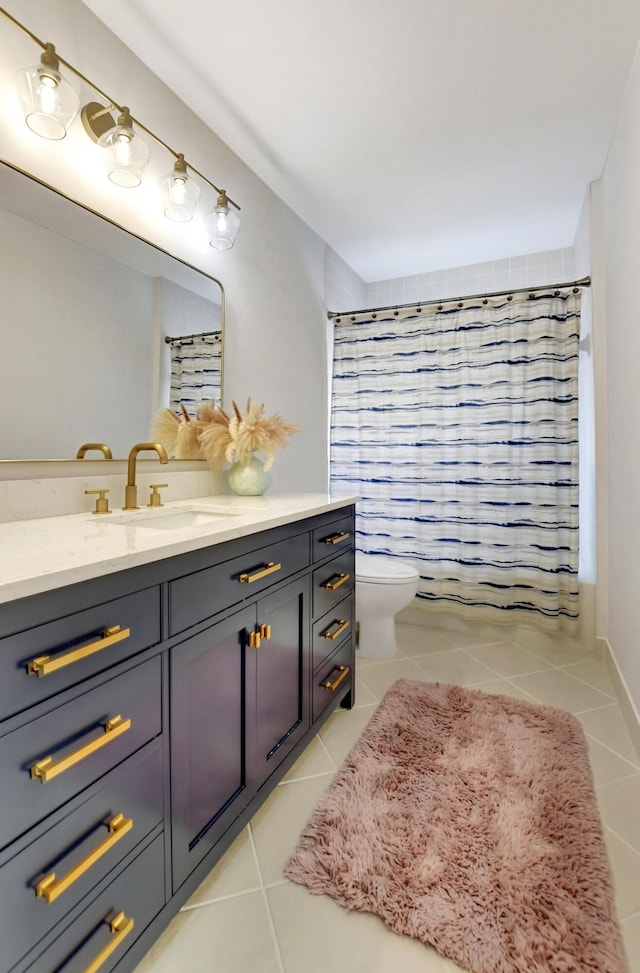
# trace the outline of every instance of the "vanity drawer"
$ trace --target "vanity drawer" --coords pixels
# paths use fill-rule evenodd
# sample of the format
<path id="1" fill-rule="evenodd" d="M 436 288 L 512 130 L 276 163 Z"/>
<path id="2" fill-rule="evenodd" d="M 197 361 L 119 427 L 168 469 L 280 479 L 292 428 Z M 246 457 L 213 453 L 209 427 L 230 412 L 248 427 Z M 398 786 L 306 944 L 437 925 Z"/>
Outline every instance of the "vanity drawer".
<path id="1" fill-rule="evenodd" d="M 349 595 L 346 599 L 339 603 L 330 611 L 314 623 L 312 641 L 313 669 L 315 670 L 327 657 L 331 655 L 338 644 L 351 636 L 353 629 L 353 612 L 354 604 L 353 595 Z"/>
<path id="2" fill-rule="evenodd" d="M 254 595 L 306 567 L 309 563 L 309 536 L 307 532 L 188 575 L 171 582 L 169 588 L 169 622 L 170 634 L 174 635 L 203 620 Z"/>
<path id="3" fill-rule="evenodd" d="M 312 700 L 312 720 L 316 721 L 335 697 L 336 692 L 352 685 L 353 675 L 353 652 L 351 638 L 348 638 L 336 651 L 333 656 L 326 660 L 313 677 Z"/>
<path id="4" fill-rule="evenodd" d="M 0 817 L 0 848 L 6 845 L 105 774 L 161 732 L 161 677 L 160 658 L 155 658 L 130 670 L 0 738 L 0 779 L 2 783 L 2 813 Z"/>
<path id="5" fill-rule="evenodd" d="M 105 785 L 100 791 L 21 852 L 0 869 L 0 941 L 2 945 L 2 969 L 9 969 L 36 943 L 60 922 L 69 911 L 80 903 L 163 819 L 163 786 L 161 741 L 157 740 L 105 777 Z M 56 877 L 44 894 L 36 896 L 36 886 L 53 873 Z M 93 861 L 83 872 L 83 867 L 92 857 Z"/>
<path id="6" fill-rule="evenodd" d="M 0 640 L 0 720 L 47 698 L 97 673 L 158 642 L 160 638 L 160 587 L 151 587 L 9 636 Z"/>
<path id="7" fill-rule="evenodd" d="M 313 540 L 312 557 L 315 562 L 354 546 L 354 516 L 350 514 L 318 528 L 313 531 Z"/>
<path id="8" fill-rule="evenodd" d="M 82 973 L 89 968 L 106 973 L 114 968 L 164 905 L 164 839 L 161 833 L 140 854 L 60 935 L 29 967 L 29 973 L 51 973 L 55 970 L 61 973 Z M 109 923 L 119 916 L 116 928 L 112 930 Z M 105 957 L 103 963 L 97 965 L 101 956 Z M 113 952 L 105 956 L 110 947 Z"/>
<path id="9" fill-rule="evenodd" d="M 354 572 L 354 553 L 352 548 L 331 561 L 324 564 L 313 572 L 313 613 L 314 617 L 322 616 L 336 604 L 353 591 L 355 579 Z"/>

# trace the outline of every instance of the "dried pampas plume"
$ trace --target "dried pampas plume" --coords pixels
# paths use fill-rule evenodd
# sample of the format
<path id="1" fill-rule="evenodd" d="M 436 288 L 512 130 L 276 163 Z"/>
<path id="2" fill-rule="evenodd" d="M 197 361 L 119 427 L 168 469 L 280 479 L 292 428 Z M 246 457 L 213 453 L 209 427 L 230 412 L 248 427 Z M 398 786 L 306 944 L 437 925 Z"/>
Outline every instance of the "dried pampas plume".
<path id="1" fill-rule="evenodd" d="M 185 406 L 181 403 L 182 417 L 178 416 L 169 408 L 162 409 L 157 412 L 152 422 L 151 429 L 151 437 L 153 441 L 160 442 L 171 456 L 177 459 L 204 459 L 203 454 L 200 448 L 198 437 L 200 429 L 200 423 L 191 419 Z"/>
<path id="2" fill-rule="evenodd" d="M 242 461 L 255 452 L 263 454 L 266 458 L 264 468 L 267 472 L 273 464 L 275 450 L 286 448 L 290 436 L 302 429 L 298 423 L 287 423 L 279 414 L 264 416 L 264 404 L 252 404 L 249 397 L 244 416 L 240 413 L 238 406 L 233 402 L 235 416 L 230 419 L 229 426 L 230 441 L 226 451 L 225 457 L 228 462 Z"/>
<path id="3" fill-rule="evenodd" d="M 230 439 L 229 428 L 230 418 L 221 406 L 217 407 L 212 399 L 212 402 L 200 407 L 197 414 L 200 425 L 199 441 L 204 457 L 213 469 L 220 469 L 224 466 L 226 452 Z"/>

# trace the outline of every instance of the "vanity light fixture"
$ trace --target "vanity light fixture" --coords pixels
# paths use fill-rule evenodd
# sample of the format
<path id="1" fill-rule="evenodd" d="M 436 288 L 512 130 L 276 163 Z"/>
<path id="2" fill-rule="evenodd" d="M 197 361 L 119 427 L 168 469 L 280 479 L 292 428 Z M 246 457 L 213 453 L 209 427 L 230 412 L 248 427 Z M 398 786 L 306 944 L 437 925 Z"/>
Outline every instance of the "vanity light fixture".
<path id="1" fill-rule="evenodd" d="M 179 153 L 172 171 L 159 183 L 165 206 L 164 215 L 169 219 L 175 222 L 187 222 L 191 220 L 201 196 L 201 191 L 198 185 L 188 174 L 184 155 Z"/>
<path id="2" fill-rule="evenodd" d="M 210 246 L 219 250 L 230 249 L 233 245 L 241 225 L 240 219 L 229 207 L 229 200 L 224 190 L 219 193 L 216 207 L 209 215 L 207 222 L 210 235 Z"/>
<path id="3" fill-rule="evenodd" d="M 31 38 L 42 50 L 40 66 L 20 72 L 15 84 L 29 127 L 37 134 L 48 139 L 62 139 L 79 110 L 79 97 L 60 72 L 60 63 L 107 103 L 92 101 L 82 107 L 81 118 L 85 131 L 103 151 L 109 179 L 118 186 L 135 187 L 141 184 L 150 156 L 150 148 L 137 132 L 142 131 L 174 158 L 173 171 L 159 183 L 165 217 L 176 222 L 187 222 L 192 219 L 201 195 L 200 184 L 191 176 L 195 176 L 217 193 L 217 205 L 207 218 L 211 247 L 222 250 L 232 248 L 241 224 L 236 212 L 241 207 L 210 180 L 139 120 L 131 116 L 128 106 L 121 106 L 71 64 L 56 53 L 54 45 L 41 40 L 1 6 L 0 14 Z M 113 118 L 112 112 L 117 112 L 117 121 Z"/>
<path id="4" fill-rule="evenodd" d="M 75 90 L 60 73 L 60 63 L 53 44 L 46 43 L 40 60 L 40 64 L 20 71 L 15 83 L 18 96 L 25 114 L 25 122 L 31 130 L 41 137 L 50 140 L 62 140 L 66 135 L 68 129 L 79 109 L 79 99 Z"/>

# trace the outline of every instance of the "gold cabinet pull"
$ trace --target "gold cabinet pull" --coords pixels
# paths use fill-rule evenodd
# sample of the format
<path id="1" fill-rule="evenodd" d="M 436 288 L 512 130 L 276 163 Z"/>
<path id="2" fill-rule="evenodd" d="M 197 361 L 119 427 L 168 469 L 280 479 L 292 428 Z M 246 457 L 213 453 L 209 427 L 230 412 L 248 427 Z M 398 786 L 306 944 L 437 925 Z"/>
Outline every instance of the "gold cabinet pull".
<path id="1" fill-rule="evenodd" d="M 339 673 L 338 677 L 332 682 L 328 680 L 322 684 L 322 688 L 326 689 L 330 691 L 335 691 L 347 677 L 351 671 L 349 666 L 343 665 L 336 666 Z"/>
<path id="2" fill-rule="evenodd" d="M 30 777 L 39 779 L 43 783 L 56 777 L 129 730 L 131 726 L 131 719 L 124 719 L 119 715 L 111 718 L 104 723 L 104 733 L 73 753 L 57 762 L 49 756 L 35 763 L 30 769 Z"/>
<path id="3" fill-rule="evenodd" d="M 340 573 L 335 581 L 329 580 L 324 583 L 320 586 L 329 591 L 333 591 L 337 589 L 351 578 L 350 573 Z"/>
<path id="4" fill-rule="evenodd" d="M 130 628 L 123 629 L 119 625 L 106 628 L 99 638 L 76 649 L 52 659 L 49 655 L 35 658 L 27 663 L 26 668 L 28 674 L 43 677 L 83 659 L 116 643 L 129 638 L 130 634 Z"/>
<path id="5" fill-rule="evenodd" d="M 344 632 L 348 628 L 350 624 L 350 620 L 343 620 L 342 619 L 338 620 L 338 627 L 335 631 L 331 632 L 328 630 L 322 633 L 322 637 L 329 640 L 334 640 Z"/>
<path id="6" fill-rule="evenodd" d="M 259 636 L 266 641 L 271 639 L 271 624 L 261 624 L 259 627 Z"/>
<path id="7" fill-rule="evenodd" d="M 124 912 L 120 912 L 110 920 L 105 920 L 109 926 L 112 934 L 112 938 L 85 969 L 82 973 L 96 973 L 130 933 L 134 927 L 134 919 L 125 917 Z"/>
<path id="8" fill-rule="evenodd" d="M 37 897 L 43 897 L 48 904 L 52 903 L 70 887 L 101 858 L 123 838 L 133 828 L 133 819 L 125 817 L 120 813 L 109 821 L 107 826 L 110 833 L 100 844 L 62 878 L 56 881 L 55 872 L 50 872 L 39 881 L 35 888 Z"/>
<path id="9" fill-rule="evenodd" d="M 350 532 L 345 532 L 337 534 L 331 535 L 325 538 L 324 539 L 324 543 L 334 545 L 342 542 L 350 538 L 351 534 Z"/>
<path id="10" fill-rule="evenodd" d="M 261 644 L 261 636 L 259 632 L 253 631 L 249 633 L 248 640 L 248 646 L 252 648 L 259 649 Z"/>
<path id="11" fill-rule="evenodd" d="M 243 573 L 238 576 L 238 582 L 251 584 L 250 583 L 263 578 L 280 570 L 282 566 L 280 563 L 271 562 L 267 562 L 265 566 L 253 574 Z"/>

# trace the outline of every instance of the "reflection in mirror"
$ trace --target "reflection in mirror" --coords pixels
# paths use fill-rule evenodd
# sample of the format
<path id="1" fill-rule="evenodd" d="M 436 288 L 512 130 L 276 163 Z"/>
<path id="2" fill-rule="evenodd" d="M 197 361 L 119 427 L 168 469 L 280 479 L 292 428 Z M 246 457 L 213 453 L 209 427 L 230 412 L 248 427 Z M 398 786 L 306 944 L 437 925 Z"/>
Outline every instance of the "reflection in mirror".
<path id="1" fill-rule="evenodd" d="M 155 410 L 170 405 L 171 346 L 165 339 L 219 331 L 210 340 L 213 359 L 202 398 L 222 398 L 224 293 L 219 282 L 8 165 L 0 163 L 0 251 L 3 269 L 0 278 L 4 365 L 0 391 L 0 460 L 72 459 L 84 443 L 105 443 L 116 457 L 126 457 L 132 444 L 146 439 Z"/>

